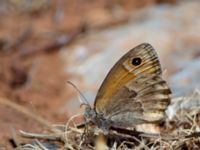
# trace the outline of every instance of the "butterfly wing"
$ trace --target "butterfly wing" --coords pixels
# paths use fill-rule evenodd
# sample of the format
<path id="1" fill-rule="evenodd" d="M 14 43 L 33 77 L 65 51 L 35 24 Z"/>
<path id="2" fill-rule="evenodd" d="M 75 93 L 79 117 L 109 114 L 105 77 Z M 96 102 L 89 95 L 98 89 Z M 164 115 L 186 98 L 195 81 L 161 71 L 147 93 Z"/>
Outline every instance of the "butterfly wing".
<path id="1" fill-rule="evenodd" d="M 102 115 L 103 117 L 112 121 L 115 126 L 119 127 L 132 126 L 136 124 L 149 122 L 153 122 L 162 120 L 165 116 L 165 108 L 169 105 L 170 101 L 170 97 L 169 95 L 171 92 L 167 84 L 162 78 L 162 73 L 161 68 L 156 52 L 150 44 L 144 43 L 134 48 L 124 55 L 114 66 L 110 71 L 105 79 L 102 84 L 97 94 L 95 101 L 95 109 L 97 113 Z"/>

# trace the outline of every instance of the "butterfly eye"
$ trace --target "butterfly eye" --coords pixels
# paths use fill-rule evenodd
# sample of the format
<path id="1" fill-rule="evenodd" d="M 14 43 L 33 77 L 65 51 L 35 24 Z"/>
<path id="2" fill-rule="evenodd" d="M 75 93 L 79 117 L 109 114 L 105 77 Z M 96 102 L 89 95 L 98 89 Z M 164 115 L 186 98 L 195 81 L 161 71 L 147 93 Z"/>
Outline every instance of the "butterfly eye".
<path id="1" fill-rule="evenodd" d="M 132 63 L 135 67 L 136 66 L 140 65 L 142 61 L 141 58 L 137 57 L 132 59 Z"/>

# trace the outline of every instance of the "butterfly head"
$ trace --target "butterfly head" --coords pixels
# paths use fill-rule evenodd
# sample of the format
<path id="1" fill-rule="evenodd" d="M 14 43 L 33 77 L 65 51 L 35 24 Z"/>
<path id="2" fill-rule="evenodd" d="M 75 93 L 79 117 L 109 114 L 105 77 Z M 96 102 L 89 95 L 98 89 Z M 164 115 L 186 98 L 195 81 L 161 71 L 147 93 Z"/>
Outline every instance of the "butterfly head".
<path id="1" fill-rule="evenodd" d="M 94 109 L 93 110 L 90 106 L 86 106 L 84 116 L 87 122 L 94 122 L 97 115 Z"/>
<path id="2" fill-rule="evenodd" d="M 86 107 L 85 111 L 84 116 L 86 120 L 86 123 L 90 123 L 97 126 L 99 130 L 98 131 L 102 130 L 101 131 L 105 134 L 108 134 L 109 128 L 111 124 L 110 119 L 104 117 L 103 114 L 100 114 L 95 111 L 95 110 L 90 107 Z"/>

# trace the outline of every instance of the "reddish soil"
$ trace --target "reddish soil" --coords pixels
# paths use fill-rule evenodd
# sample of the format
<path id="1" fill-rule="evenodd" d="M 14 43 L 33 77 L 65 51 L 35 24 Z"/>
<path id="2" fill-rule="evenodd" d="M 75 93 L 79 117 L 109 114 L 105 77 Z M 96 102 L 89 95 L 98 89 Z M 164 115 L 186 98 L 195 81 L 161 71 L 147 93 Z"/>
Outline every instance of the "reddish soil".
<path id="1" fill-rule="evenodd" d="M 23 10 L 17 8 L 18 12 L 14 11 L 8 12 L 1 16 L 0 23 L 0 100 L 4 102 L 1 98 L 5 98 L 26 108 L 34 113 L 44 117 L 54 123 L 65 123 L 67 119 L 66 115 L 62 116 L 58 113 L 58 109 L 72 94 L 72 92 L 64 93 L 64 90 L 68 76 L 63 70 L 63 63 L 59 57 L 58 52 L 61 46 L 66 46 L 75 40 L 77 35 L 85 33 L 81 31 L 96 29 L 101 29 L 111 25 L 126 22 L 130 11 L 162 1 L 150 0 L 135 1 L 129 0 L 125 2 L 120 0 L 116 1 L 99 0 L 95 1 L 88 0 L 84 1 L 78 0 L 65 0 L 60 4 L 53 1 L 43 11 L 42 7 L 37 6 L 29 10 Z M 12 128 L 19 130 L 20 129 L 27 131 L 38 131 L 43 129 L 35 120 L 12 108 L 4 105 L 0 102 L 0 150 L 3 146 L 10 148 L 8 140 L 12 138 Z M 121 6 L 125 13 L 122 17 L 113 17 L 112 10 L 115 6 Z M 69 35 L 72 39 L 63 43 L 55 42 L 61 35 Z M 166 2 L 175 2 L 170 0 Z"/>

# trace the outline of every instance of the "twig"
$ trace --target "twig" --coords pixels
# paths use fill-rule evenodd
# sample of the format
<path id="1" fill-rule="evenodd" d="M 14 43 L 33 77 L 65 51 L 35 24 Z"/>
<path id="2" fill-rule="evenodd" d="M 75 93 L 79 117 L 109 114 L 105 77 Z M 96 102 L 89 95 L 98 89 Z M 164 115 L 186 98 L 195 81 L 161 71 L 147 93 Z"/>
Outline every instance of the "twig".
<path id="1" fill-rule="evenodd" d="M 43 134 L 31 133 L 20 130 L 21 131 L 19 131 L 22 137 L 29 138 L 45 139 L 49 140 L 62 141 L 62 136 L 64 135 L 60 134 Z"/>
<path id="2" fill-rule="evenodd" d="M 43 150 L 48 150 L 41 142 L 36 139 L 35 141 L 39 147 Z"/>
<path id="3" fill-rule="evenodd" d="M 11 128 L 12 135 L 13 139 L 12 137 L 14 144 L 15 147 L 19 147 L 20 145 L 20 143 L 17 137 L 16 130 L 13 128 Z"/>

